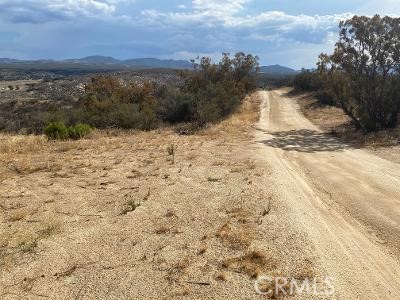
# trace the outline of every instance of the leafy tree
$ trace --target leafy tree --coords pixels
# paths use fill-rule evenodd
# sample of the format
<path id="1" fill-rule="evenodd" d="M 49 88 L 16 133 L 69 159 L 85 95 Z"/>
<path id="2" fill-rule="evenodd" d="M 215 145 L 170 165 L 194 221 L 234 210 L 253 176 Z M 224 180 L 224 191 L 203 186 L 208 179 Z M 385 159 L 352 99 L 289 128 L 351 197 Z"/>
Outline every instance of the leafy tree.
<path id="1" fill-rule="evenodd" d="M 340 22 L 340 38 L 333 55 L 321 54 L 318 66 L 319 71 L 325 82 L 326 88 L 336 101 L 353 120 L 358 127 L 368 131 L 384 128 L 394 128 L 397 124 L 400 111 L 400 18 L 382 17 L 378 15 L 371 18 L 363 16 L 356 16 L 349 20 Z"/>

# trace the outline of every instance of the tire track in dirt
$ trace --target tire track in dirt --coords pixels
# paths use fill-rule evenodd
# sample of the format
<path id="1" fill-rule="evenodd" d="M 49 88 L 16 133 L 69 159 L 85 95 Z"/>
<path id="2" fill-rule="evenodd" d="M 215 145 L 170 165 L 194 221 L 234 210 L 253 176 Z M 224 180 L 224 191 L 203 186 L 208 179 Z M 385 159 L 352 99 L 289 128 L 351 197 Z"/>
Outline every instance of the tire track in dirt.
<path id="1" fill-rule="evenodd" d="M 382 159 L 358 149 L 353 149 L 330 136 L 324 134 L 301 114 L 295 100 L 286 97 L 280 90 L 273 92 L 260 92 L 263 99 L 261 115 L 255 140 L 259 143 L 258 159 L 263 160 L 273 168 L 272 180 L 280 199 L 293 209 L 291 217 L 294 226 L 298 226 L 307 232 L 309 238 L 321 263 L 320 270 L 325 270 L 334 280 L 336 288 L 336 297 L 340 299 L 398 299 L 400 295 L 400 198 L 400 170 L 399 165 Z"/>

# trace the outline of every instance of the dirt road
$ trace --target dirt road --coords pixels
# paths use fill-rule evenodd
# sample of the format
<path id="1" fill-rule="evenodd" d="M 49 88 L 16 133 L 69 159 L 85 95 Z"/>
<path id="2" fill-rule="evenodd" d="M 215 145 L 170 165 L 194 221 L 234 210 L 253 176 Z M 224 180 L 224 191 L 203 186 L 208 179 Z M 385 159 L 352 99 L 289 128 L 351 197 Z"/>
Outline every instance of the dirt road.
<path id="1" fill-rule="evenodd" d="M 260 147 L 257 153 L 258 159 L 263 160 L 273 169 L 271 179 L 282 202 L 293 209 L 290 213 L 292 222 L 304 230 L 313 246 L 320 263 L 320 268 L 333 278 L 336 286 L 336 297 L 340 299 L 400 299 L 400 166 L 396 164 L 377 157 L 362 150 L 352 148 L 331 137 L 324 134 L 302 115 L 295 100 L 286 98 L 283 91 L 262 92 L 263 101 L 260 121 L 257 128 L 256 139 Z"/>

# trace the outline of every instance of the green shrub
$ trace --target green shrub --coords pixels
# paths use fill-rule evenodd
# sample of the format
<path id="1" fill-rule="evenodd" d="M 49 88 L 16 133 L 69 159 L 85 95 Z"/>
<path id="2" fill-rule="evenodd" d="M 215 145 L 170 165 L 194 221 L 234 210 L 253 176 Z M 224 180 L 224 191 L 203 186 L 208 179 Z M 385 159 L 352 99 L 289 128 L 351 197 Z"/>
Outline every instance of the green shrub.
<path id="1" fill-rule="evenodd" d="M 202 58 L 193 70 L 184 71 L 180 73 L 180 84 L 159 87 L 149 81 L 141 84 L 130 82 L 125 82 L 115 77 L 109 76 L 99 76 L 94 78 L 85 86 L 85 93 L 79 100 L 75 107 L 65 114 L 65 118 L 61 120 L 68 124 L 84 123 L 97 128 L 115 128 L 149 130 L 157 128 L 163 122 L 174 123 L 190 123 L 195 124 L 194 128 L 200 128 L 208 123 L 217 122 L 224 118 L 236 110 L 244 96 L 255 89 L 257 81 L 256 76 L 258 68 L 258 57 L 238 52 L 233 58 L 224 53 L 221 61 L 217 64 L 212 63 L 210 58 Z M 70 138 L 78 139 L 83 136 L 72 128 Z"/>
<path id="2" fill-rule="evenodd" d="M 74 139 L 76 140 L 81 139 L 88 135 L 92 130 L 92 129 L 89 125 L 80 123 L 78 124 L 77 124 L 68 128 L 68 132 L 69 138 Z"/>
<path id="3" fill-rule="evenodd" d="M 90 133 L 92 129 L 89 125 L 80 123 L 73 126 L 68 127 L 62 122 L 53 122 L 46 126 L 44 130 L 45 135 L 47 136 L 49 140 L 57 140 L 76 139 L 74 140 L 80 139 L 84 137 Z"/>
<path id="4" fill-rule="evenodd" d="M 61 139 L 67 139 L 69 136 L 69 131 L 65 124 L 61 122 L 54 122 L 49 124 L 44 128 L 44 132 L 48 139 L 52 140 Z"/>

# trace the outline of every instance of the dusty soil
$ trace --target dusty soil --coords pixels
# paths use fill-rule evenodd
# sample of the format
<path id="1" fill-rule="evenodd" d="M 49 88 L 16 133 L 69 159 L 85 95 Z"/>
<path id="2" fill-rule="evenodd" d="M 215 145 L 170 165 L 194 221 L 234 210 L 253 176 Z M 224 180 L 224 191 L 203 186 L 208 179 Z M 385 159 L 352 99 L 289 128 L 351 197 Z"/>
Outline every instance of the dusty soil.
<path id="1" fill-rule="evenodd" d="M 259 146 L 253 139 L 253 125 L 258 119 L 258 110 L 262 94 L 247 100 L 241 112 L 219 125 L 192 136 L 179 136 L 169 129 L 146 133 L 100 132 L 89 139 L 76 142 L 47 142 L 43 137 L 6 135 L 1 137 L 0 162 L 0 213 L 1 217 L 0 260 L 0 299 L 176 299 L 260 299 L 254 288 L 254 280 L 257 276 L 282 274 L 299 278 L 318 276 L 314 269 L 316 259 L 303 233 L 290 223 L 289 207 L 282 203 L 270 182 L 271 172 L 268 164 L 253 159 Z M 167 150 L 173 145 L 175 156 L 169 155 Z"/>
<path id="2" fill-rule="evenodd" d="M 338 299 L 399 299 L 400 291 L 400 165 L 380 158 L 365 151 L 354 148 L 329 135 L 324 133 L 301 114 L 297 99 L 286 97 L 284 89 L 269 93 L 263 93 L 264 101 L 257 137 L 258 142 L 264 146 L 258 154 L 270 165 L 272 186 L 278 187 L 278 198 L 288 204 L 294 211 L 291 215 L 293 223 L 302 225 L 315 249 L 316 254 L 325 270 L 335 279 L 336 295 Z"/>
<path id="3" fill-rule="evenodd" d="M 255 279 L 264 276 L 317 280 L 319 285 L 327 277 L 332 278 L 336 293 L 331 297 L 296 293 L 292 298 L 307 299 L 395 299 L 400 293 L 400 165 L 347 145 L 324 133 L 301 114 L 297 101 L 284 96 L 284 90 L 273 92 L 260 92 L 246 101 L 241 111 L 222 123 L 191 136 L 180 136 L 167 129 L 148 133 L 98 132 L 89 139 L 76 142 L 48 142 L 42 137 L 2 135 L 0 146 L 0 267 L 0 299 L 13 299 L 279 299 L 288 298 L 283 292 L 268 296 L 257 295 L 254 286 Z"/>

